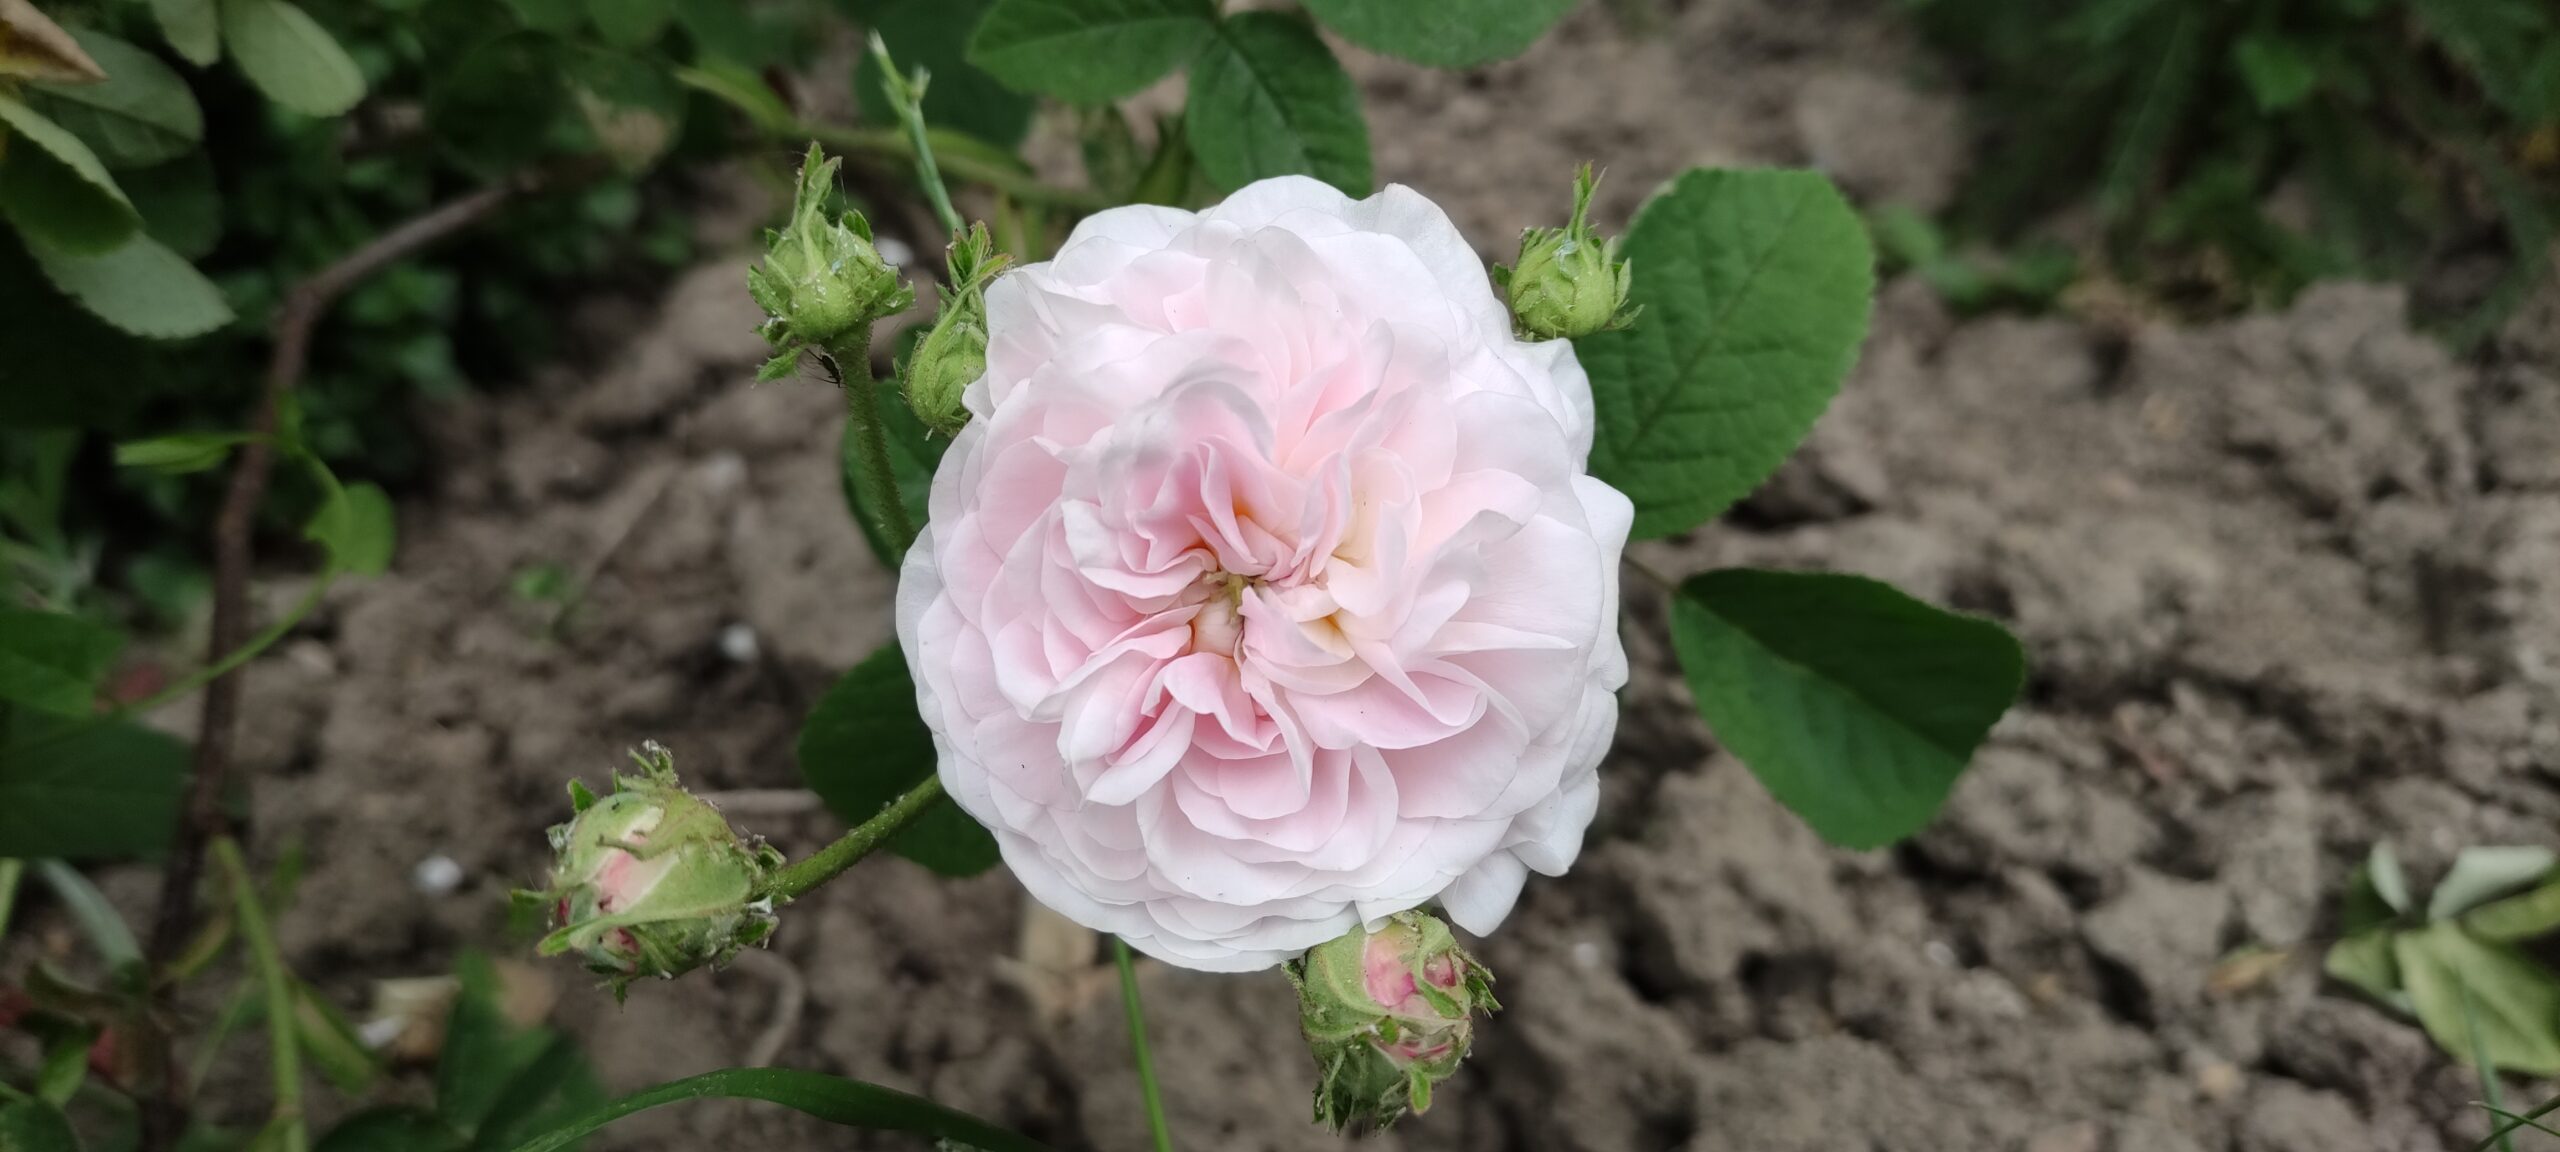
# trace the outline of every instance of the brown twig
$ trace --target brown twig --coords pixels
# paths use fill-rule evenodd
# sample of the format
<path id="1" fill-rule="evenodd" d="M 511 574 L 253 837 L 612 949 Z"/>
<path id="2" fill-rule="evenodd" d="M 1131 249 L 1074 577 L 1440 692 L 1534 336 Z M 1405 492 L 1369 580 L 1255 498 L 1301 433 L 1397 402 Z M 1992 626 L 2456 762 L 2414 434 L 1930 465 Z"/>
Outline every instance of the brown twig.
<path id="1" fill-rule="evenodd" d="M 244 643 L 250 631 L 248 588 L 257 513 L 268 489 L 284 401 L 305 374 L 310 346 L 320 322 L 341 296 L 373 274 L 485 219 L 517 199 L 558 185 L 578 182 L 596 171 L 590 162 L 533 169 L 440 206 L 395 227 L 294 285 L 275 315 L 271 355 L 247 440 L 234 464 L 214 526 L 214 589 L 208 660 L 218 660 Z M 215 838 L 233 832 L 222 802 L 230 767 L 243 685 L 236 669 L 206 684 L 188 788 L 168 858 L 148 953 L 155 971 L 183 948 L 193 930 L 205 849 Z M 169 1092 L 143 1101 L 143 1148 L 151 1152 L 173 1147 L 184 1128 L 184 1107 L 173 1079 Z"/>

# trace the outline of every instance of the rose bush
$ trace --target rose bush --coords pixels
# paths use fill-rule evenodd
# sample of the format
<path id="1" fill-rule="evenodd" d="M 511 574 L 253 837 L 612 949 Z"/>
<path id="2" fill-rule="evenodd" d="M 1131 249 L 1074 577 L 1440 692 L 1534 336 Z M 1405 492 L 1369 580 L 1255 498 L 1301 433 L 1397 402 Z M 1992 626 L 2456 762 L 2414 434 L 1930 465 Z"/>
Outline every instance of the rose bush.
<path id="1" fill-rule="evenodd" d="M 934 476 L 929 524 L 905 559 L 897 627 L 949 793 L 997 836 L 1005 861 L 1036 897 L 1065 915 L 1186 968 L 1265 969 L 1347 931 L 1436 900 L 1459 926 L 1482 934 L 1505 918 L 1530 871 L 1560 874 L 1580 850 L 1627 667 L 1616 629 L 1618 561 L 1633 515 L 1626 497 L 1585 473 L 1594 426 L 1592 391 L 1568 341 L 1521 342 L 1476 253 L 1436 205 L 1400 186 L 1359 201 L 1310 178 L 1255 182 L 1206 212 L 1127 206 L 1086 218 L 1053 259 L 999 278 L 987 291 L 987 369 L 964 396 L 971 416 Z"/>

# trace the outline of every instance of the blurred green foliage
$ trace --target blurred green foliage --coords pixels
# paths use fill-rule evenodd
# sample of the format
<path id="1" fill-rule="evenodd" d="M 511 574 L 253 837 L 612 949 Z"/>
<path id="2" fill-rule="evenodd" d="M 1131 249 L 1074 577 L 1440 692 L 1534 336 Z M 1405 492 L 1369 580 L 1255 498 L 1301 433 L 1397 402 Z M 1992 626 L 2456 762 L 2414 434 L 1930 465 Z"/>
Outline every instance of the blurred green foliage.
<path id="1" fill-rule="evenodd" d="M 747 75 L 796 63 L 831 10 L 818 0 L 235 0 L 82 0 L 45 9 L 110 77 L 105 83 L 16 85 L 0 74 L 0 99 L 16 91 L 24 110 L 85 145 L 111 186 L 58 187 L 59 163 L 13 118 L 0 188 L 0 394 L 0 488 L 72 491 L 43 511 L 0 519 L 0 549 L 17 561 L 12 598 L 62 604 L 71 574 L 130 587 L 195 549 L 220 476 L 164 476 L 110 468 L 105 443 L 171 431 L 237 429 L 246 419 L 265 367 L 272 314 L 294 282 L 411 217 L 528 165 L 586 157 L 600 173 L 567 192 L 527 200 L 480 227 L 363 281 L 326 318 L 290 414 L 304 446 L 344 476 L 400 483 L 425 463 L 413 404 L 513 378 L 559 348 L 562 287 L 642 284 L 691 257 L 692 238 L 666 161 L 732 147 L 709 100 L 674 80 L 677 67 L 714 65 Z M 112 223 L 119 199 L 134 219 L 114 258 L 148 251 L 144 274 L 120 279 L 111 259 L 65 252 L 63 220 Z M 298 523 L 319 495 L 290 476 L 276 523 Z M 127 524 L 116 540 L 172 539 L 182 546 L 143 553 L 97 544 L 104 522 Z M 198 281 L 217 294 L 210 311 L 188 312 L 166 292 Z M 51 200 L 8 196 L 33 171 Z M 41 589 L 26 579 L 33 555 L 50 562 Z"/>
<path id="2" fill-rule="evenodd" d="M 1977 121 L 1989 127 L 1986 154 L 2002 158 L 1979 168 L 1955 222 L 1968 235 L 2009 236 L 2071 202 L 2093 200 L 2116 274 L 2173 299 L 2215 308 L 2276 301 L 2319 276 L 2417 274 L 2491 254 L 2502 273 L 2460 287 L 2443 305 L 2452 339 L 2465 344 L 2488 332 L 2530 289 L 2560 213 L 2560 5 L 2534 0 L 1908 0 L 1923 24 L 1982 93 Z"/>

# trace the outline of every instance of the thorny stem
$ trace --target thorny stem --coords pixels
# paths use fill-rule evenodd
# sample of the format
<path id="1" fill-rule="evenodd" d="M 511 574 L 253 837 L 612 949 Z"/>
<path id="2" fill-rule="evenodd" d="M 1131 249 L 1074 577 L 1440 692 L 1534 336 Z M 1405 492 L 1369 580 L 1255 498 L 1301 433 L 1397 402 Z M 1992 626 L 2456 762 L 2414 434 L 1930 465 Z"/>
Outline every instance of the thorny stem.
<path id="1" fill-rule="evenodd" d="M 291 287 L 277 310 L 271 354 L 249 433 L 235 464 L 214 525 L 214 593 L 207 661 L 222 668 L 206 682 L 199 735 L 190 768 L 189 785 L 169 854 L 150 943 L 154 967 L 182 950 L 191 934 L 206 846 L 229 831 L 223 801 L 237 728 L 242 683 L 227 656 L 244 647 L 249 627 L 248 585 L 257 512 L 267 491 L 285 402 L 305 372 L 309 350 L 320 321 L 341 296 L 374 273 L 486 219 L 517 199 L 560 185 L 577 183 L 600 169 L 590 157 L 568 165 L 531 169 L 403 222 Z M 184 1127 L 184 1109 L 173 1082 L 166 1098 L 146 1098 L 142 1108 L 142 1149 L 155 1152 L 173 1148 Z"/>
<path id="2" fill-rule="evenodd" d="M 282 1152 L 307 1152 L 308 1138 L 303 1111 L 299 1041 L 296 1029 L 297 1007 L 292 980 L 264 916 L 262 895 L 235 839 L 224 835 L 212 841 L 211 852 L 230 884 L 236 919 L 264 988 L 275 1101 L 270 1130 L 280 1129 Z"/>
<path id="3" fill-rule="evenodd" d="M 1135 1065 L 1141 1088 L 1144 1108 L 1149 1120 L 1155 1152 L 1174 1152 L 1145 1028 L 1143 1013 L 1131 950 L 1123 939 L 1115 935 L 1112 939 Z"/>
<path id="4" fill-rule="evenodd" d="M 850 868 L 945 797 L 939 776 L 930 776 L 873 816 L 818 852 L 777 872 L 763 894 L 785 903 L 800 896 Z"/>
<path id="5" fill-rule="evenodd" d="M 849 434 L 854 437 L 859 466 L 854 480 L 873 520 L 873 526 L 887 546 L 892 567 L 897 566 L 918 534 L 901 497 L 889 455 L 884 414 L 869 364 L 870 326 L 857 324 L 855 332 L 819 357 L 825 371 L 844 395 Z"/>

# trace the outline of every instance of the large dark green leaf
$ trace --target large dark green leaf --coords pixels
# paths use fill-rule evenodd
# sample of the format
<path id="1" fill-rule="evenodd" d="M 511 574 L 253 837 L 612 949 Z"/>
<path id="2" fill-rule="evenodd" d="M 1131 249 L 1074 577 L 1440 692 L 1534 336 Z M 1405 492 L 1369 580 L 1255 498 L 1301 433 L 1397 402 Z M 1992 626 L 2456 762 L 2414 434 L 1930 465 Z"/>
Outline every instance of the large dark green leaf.
<path id="1" fill-rule="evenodd" d="M 1684 581 L 1674 605 L 1673 641 L 1698 707 L 1714 734 L 1784 803 L 1831 843 L 1861 849 L 1882 846 L 1918 830 L 1935 814 L 1981 740 L 2023 686 L 2024 658 L 2018 642 L 1990 621 L 1944 612 L 1871 579 L 1848 575 L 1725 569 Z"/>
<path id="2" fill-rule="evenodd" d="M 6 134 L 8 147 L 0 153 L 0 210 L 30 243 L 56 251 L 87 254 L 106 252 L 127 240 L 138 228 L 139 216 L 98 157 L 80 138 L 28 105 L 0 91 L 0 134 Z"/>
<path id="3" fill-rule="evenodd" d="M 517 1147 L 514 1152 L 555 1152 L 620 1118 L 663 1105 L 701 1099 L 754 1099 L 779 1104 L 833 1124 L 870 1130 L 913 1133 L 985 1152 L 1049 1152 L 1042 1144 L 915 1096 L 866 1083 L 802 1070 L 740 1068 L 714 1072 L 665 1084 L 627 1096 L 562 1128 Z"/>
<path id="4" fill-rule="evenodd" d="M 406 1106 L 386 1105 L 360 1111 L 339 1122 L 316 1141 L 313 1152 L 459 1152 L 468 1147 L 468 1139 L 430 1113 Z"/>
<path id="5" fill-rule="evenodd" d="M 120 173 L 120 181 L 141 218 L 145 233 L 186 260 L 197 260 L 210 253 L 223 236 L 222 202 L 210 158 L 199 149 L 165 164 Z"/>
<path id="6" fill-rule="evenodd" d="M 362 72 L 341 45 L 305 11 L 288 0 L 220 0 L 223 40 L 238 67 L 267 98 L 283 107 L 307 116 L 326 117 L 344 113 L 363 98 L 366 86 Z"/>
<path id="7" fill-rule="evenodd" d="M 87 859 L 155 854 L 165 846 L 174 826 L 187 765 L 188 748 L 166 734 L 122 722 L 64 719 L 21 708 L 0 713 L 0 857 L 57 857 Z"/>
<path id="8" fill-rule="evenodd" d="M 994 0 L 892 0 L 879 6 L 870 19 L 872 30 L 881 36 L 900 69 L 925 68 L 931 77 L 922 109 L 928 124 L 955 129 L 1007 148 L 1019 143 L 1030 125 L 1033 103 L 1028 97 L 1010 89 L 966 58 L 970 36 Z M 865 119 L 881 125 L 897 122 L 883 90 L 877 56 L 866 51 L 856 69 L 855 88 Z"/>
<path id="9" fill-rule="evenodd" d="M 1192 55 L 1208 37 L 1217 14 L 1212 0 L 997 0 L 969 42 L 967 59 L 1015 90 L 1096 104 L 1129 96 L 1167 74 Z"/>
<path id="10" fill-rule="evenodd" d="M 85 141 L 105 164 L 114 168 L 142 167 L 169 161 L 193 149 L 203 135 L 202 112 L 184 80 L 156 56 L 121 40 L 78 27 L 67 29 L 108 75 L 104 82 L 74 85 L 36 85 L 30 97 L 55 121 Z"/>
<path id="11" fill-rule="evenodd" d="M 503 1149 L 593 1109 L 601 1100 L 590 1072 L 569 1038 L 544 1028 L 516 1028 L 505 1017 L 494 972 L 485 956 L 466 955 L 456 969 L 462 987 L 448 1019 L 445 1044 L 436 1069 L 436 1118 L 447 1130 L 468 1135 L 467 1148 Z"/>
<path id="12" fill-rule="evenodd" d="M 1860 220 L 1825 177 L 1802 171 L 1692 169 L 1641 211 L 1623 246 L 1633 265 L 1632 298 L 1644 311 L 1632 327 L 1577 339 L 1576 352 L 1591 378 L 1598 420 L 1590 470 L 1629 496 L 1635 506 L 1633 536 L 1647 539 L 1686 531 L 1718 515 L 1773 473 L 1808 433 L 1857 359 L 1874 287 L 1873 256 Z"/>
<path id="13" fill-rule="evenodd" d="M 569 54 L 555 39 L 537 33 L 525 32 L 502 36 L 472 48 L 455 66 L 429 79 L 426 117 L 440 147 L 468 169 L 486 178 L 499 178 L 551 153 L 575 110 L 567 78 Z"/>
<path id="14" fill-rule="evenodd" d="M 1446 68 L 1466 68 L 1519 55 L 1579 1 L 1569 0 L 1306 0 L 1305 7 L 1327 26 L 1362 47 L 1427 65 Z"/>
<path id="15" fill-rule="evenodd" d="M 1203 174 L 1228 191 L 1267 177 L 1296 174 L 1313 176 L 1356 196 L 1367 196 L 1374 183 L 1367 130 L 1355 84 L 1306 20 L 1277 12 L 1246 12 L 1222 21 L 1192 67 L 1185 116 L 1187 136 Z"/>
<path id="16" fill-rule="evenodd" d="M 916 691 L 899 648 L 892 644 L 885 645 L 845 674 L 815 706 L 800 733 L 796 754 L 806 781 L 840 818 L 857 825 L 936 772 L 937 758 L 931 734 L 917 713 Z M 945 875 L 971 875 L 991 867 L 999 858 L 993 837 L 954 804 L 944 803 L 932 806 L 888 843 L 899 854 Z"/>
<path id="17" fill-rule="evenodd" d="M 81 716 L 93 711 L 99 687 L 123 643 L 123 636 L 114 629 L 82 616 L 12 607 L 0 602 L 0 700 L 66 715 Z"/>
<path id="18" fill-rule="evenodd" d="M 68 1120 L 60 1110 L 45 1100 L 30 1097 L 16 1100 L 0 1107 L 0 1152 L 81 1152 L 81 1145 Z"/>

